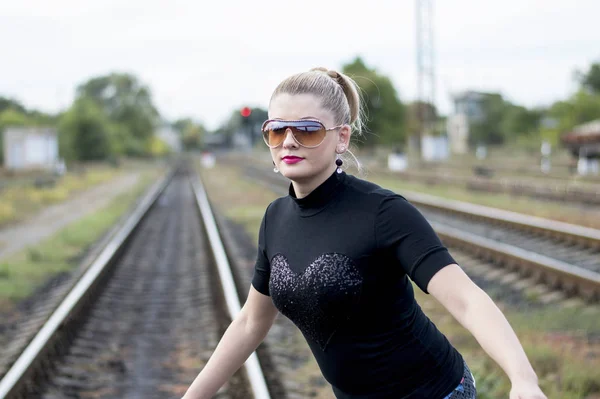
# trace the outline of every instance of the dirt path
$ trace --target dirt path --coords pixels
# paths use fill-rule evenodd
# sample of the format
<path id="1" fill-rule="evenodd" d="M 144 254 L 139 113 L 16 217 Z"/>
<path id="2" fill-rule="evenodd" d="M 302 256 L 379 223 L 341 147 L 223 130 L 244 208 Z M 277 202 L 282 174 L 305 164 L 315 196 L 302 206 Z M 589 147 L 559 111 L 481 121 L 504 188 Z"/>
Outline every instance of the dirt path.
<path id="1" fill-rule="evenodd" d="M 140 172 L 126 174 L 87 190 L 66 201 L 46 208 L 37 214 L 17 225 L 0 229 L 0 261 L 12 254 L 45 239 L 69 224 L 108 205 L 117 196 L 126 192 L 136 185 L 140 177 Z"/>

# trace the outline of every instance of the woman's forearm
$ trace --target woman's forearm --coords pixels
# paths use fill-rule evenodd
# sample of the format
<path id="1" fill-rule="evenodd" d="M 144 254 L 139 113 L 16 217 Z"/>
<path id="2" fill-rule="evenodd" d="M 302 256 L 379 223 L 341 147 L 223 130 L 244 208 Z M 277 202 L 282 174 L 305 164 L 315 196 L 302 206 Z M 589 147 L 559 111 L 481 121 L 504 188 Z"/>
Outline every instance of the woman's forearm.
<path id="1" fill-rule="evenodd" d="M 268 327 L 264 328 L 252 328 L 249 324 L 246 318 L 241 317 L 234 320 L 230 325 L 224 334 L 210 359 L 191 385 L 182 399 L 210 399 L 218 390 L 243 364 L 265 337 L 268 331 Z"/>
<path id="2" fill-rule="evenodd" d="M 537 377 L 527 357 L 525 352 L 514 331 L 501 311 L 484 291 L 480 290 L 461 314 L 456 316 L 460 323 L 472 333 L 482 347 L 488 354 L 505 372 L 513 384 L 521 379 L 537 383 Z"/>

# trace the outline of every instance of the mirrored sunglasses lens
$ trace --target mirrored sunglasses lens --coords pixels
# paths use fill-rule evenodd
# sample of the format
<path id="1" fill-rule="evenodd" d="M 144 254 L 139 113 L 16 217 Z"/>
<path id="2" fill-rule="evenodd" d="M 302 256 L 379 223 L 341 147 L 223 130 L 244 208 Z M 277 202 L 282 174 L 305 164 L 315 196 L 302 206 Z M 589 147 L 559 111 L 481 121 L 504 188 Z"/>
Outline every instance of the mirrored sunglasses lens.
<path id="1" fill-rule="evenodd" d="M 295 124 L 292 128 L 294 135 L 300 144 L 307 146 L 316 146 L 320 144 L 323 140 L 325 136 L 326 132 L 325 128 L 321 124 L 317 122 L 311 121 L 303 121 Z"/>
<path id="2" fill-rule="evenodd" d="M 285 124 L 278 122 L 270 122 L 263 128 L 263 135 L 264 139 L 268 146 L 274 147 L 280 144 L 283 140 L 285 136 L 286 128 Z"/>

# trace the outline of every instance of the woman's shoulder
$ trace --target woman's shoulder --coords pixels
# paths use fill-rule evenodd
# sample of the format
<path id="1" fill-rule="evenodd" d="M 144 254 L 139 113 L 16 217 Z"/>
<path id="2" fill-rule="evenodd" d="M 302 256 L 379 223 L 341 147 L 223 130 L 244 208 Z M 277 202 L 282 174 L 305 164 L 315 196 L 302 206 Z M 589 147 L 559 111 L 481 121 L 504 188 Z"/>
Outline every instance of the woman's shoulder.
<path id="1" fill-rule="evenodd" d="M 279 212 L 285 209 L 290 206 L 291 206 L 292 201 L 293 202 L 289 196 L 283 196 L 275 199 L 268 204 L 265 210 L 265 215 L 277 212 Z"/>
<path id="2" fill-rule="evenodd" d="M 377 201 L 382 201 L 385 199 L 397 198 L 400 199 L 405 200 L 403 196 L 389 189 L 384 188 L 377 184 L 371 181 L 351 175 L 347 175 L 347 185 L 350 189 L 352 191 L 357 194 L 361 194 L 372 198 Z"/>

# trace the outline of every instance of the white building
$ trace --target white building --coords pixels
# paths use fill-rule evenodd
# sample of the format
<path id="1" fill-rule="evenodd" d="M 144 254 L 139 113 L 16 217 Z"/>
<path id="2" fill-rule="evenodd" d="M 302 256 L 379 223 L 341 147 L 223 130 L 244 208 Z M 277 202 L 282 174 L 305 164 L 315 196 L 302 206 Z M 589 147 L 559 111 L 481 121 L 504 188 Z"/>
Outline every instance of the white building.
<path id="1" fill-rule="evenodd" d="M 40 169 L 53 169 L 60 163 L 58 151 L 58 134 L 56 129 L 51 128 L 29 127 L 6 127 L 3 133 L 4 163 L 5 168 L 13 170 Z"/>
<path id="2" fill-rule="evenodd" d="M 448 138 L 444 136 L 423 136 L 421 139 L 421 146 L 422 158 L 426 161 L 440 161 L 445 160 L 449 157 L 450 153 Z"/>
<path id="3" fill-rule="evenodd" d="M 485 116 L 485 112 L 483 106 L 483 102 L 486 97 L 490 96 L 490 93 L 473 91 L 469 90 L 453 96 L 454 111 L 447 119 L 447 129 L 450 146 L 451 151 L 456 154 L 463 154 L 468 151 L 469 131 L 469 126 L 471 122 L 481 121 Z"/>
<path id="4" fill-rule="evenodd" d="M 450 145 L 451 152 L 455 154 L 464 154 L 468 152 L 469 124 L 468 118 L 465 114 L 459 113 L 461 114 L 455 114 L 448 116 L 446 129 L 447 129 Z"/>

